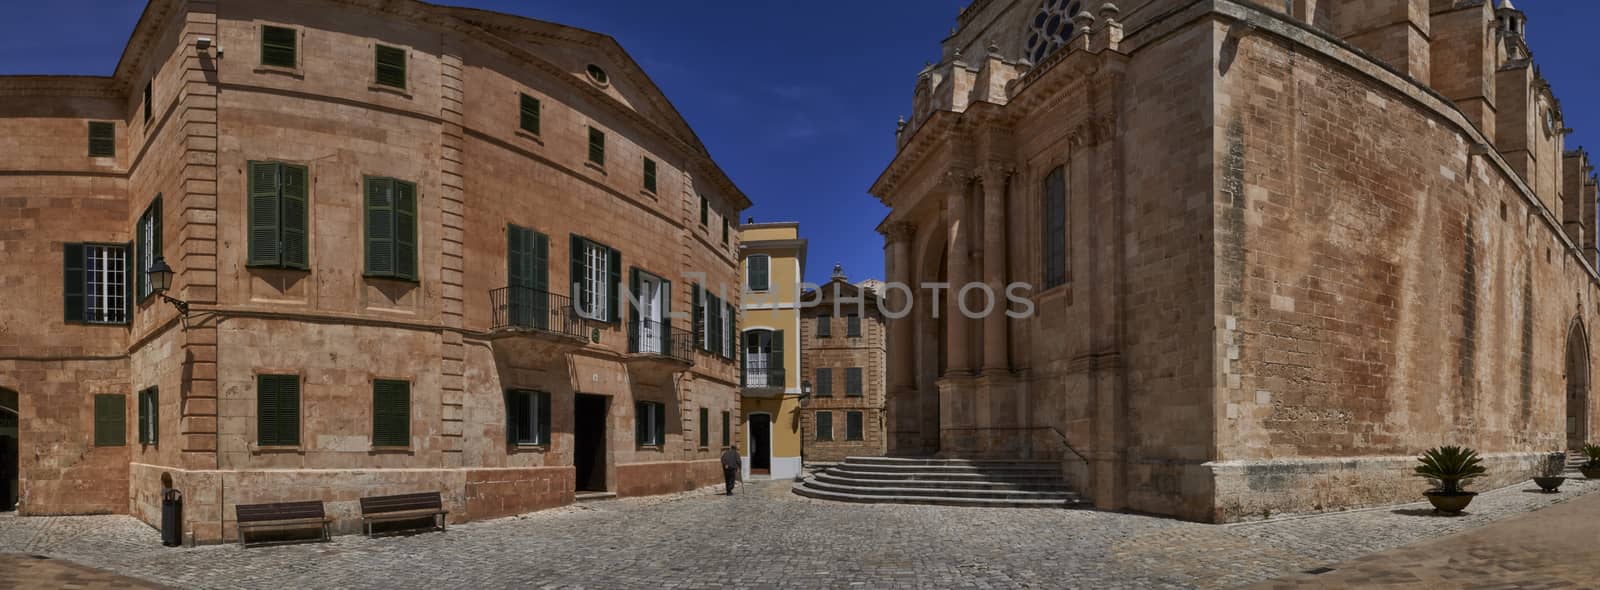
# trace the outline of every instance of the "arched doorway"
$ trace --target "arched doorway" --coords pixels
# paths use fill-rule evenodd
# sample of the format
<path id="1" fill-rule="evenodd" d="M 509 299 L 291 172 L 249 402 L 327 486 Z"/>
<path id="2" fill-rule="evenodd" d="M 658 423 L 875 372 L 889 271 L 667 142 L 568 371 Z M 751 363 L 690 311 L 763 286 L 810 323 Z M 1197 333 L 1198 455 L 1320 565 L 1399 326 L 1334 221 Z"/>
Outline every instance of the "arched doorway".
<path id="1" fill-rule="evenodd" d="M 1566 348 L 1566 395 L 1565 428 L 1568 449 L 1582 449 L 1588 436 L 1588 404 L 1590 385 L 1590 363 L 1589 350 L 1585 331 L 1579 320 L 1575 320 L 1570 330 Z"/>
<path id="2" fill-rule="evenodd" d="M 17 392 L 0 388 L 0 512 L 14 511 L 19 495 L 19 439 L 20 408 Z"/>

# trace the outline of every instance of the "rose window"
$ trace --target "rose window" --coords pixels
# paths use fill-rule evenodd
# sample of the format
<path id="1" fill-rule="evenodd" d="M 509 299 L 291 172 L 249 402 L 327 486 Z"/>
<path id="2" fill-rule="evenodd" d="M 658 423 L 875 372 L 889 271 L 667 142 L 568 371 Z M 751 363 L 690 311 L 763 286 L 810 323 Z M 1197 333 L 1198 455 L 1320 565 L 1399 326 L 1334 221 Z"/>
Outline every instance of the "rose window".
<path id="1" fill-rule="evenodd" d="M 1080 4 L 1079 0 L 1043 0 L 1038 12 L 1029 24 L 1029 33 L 1026 43 L 1026 52 L 1032 63 L 1038 63 L 1064 45 L 1071 36 L 1073 27 L 1071 17 L 1079 11 Z"/>

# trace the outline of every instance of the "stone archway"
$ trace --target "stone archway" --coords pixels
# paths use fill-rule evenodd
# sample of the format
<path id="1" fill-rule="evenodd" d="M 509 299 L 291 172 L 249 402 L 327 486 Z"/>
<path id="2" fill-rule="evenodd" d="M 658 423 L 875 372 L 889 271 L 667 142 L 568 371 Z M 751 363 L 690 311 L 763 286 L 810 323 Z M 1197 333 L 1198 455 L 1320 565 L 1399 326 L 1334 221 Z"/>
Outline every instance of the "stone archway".
<path id="1" fill-rule="evenodd" d="M 18 393 L 0 387 L 0 512 L 10 511 L 14 510 L 19 497 L 20 409 Z"/>
<path id="2" fill-rule="evenodd" d="M 1568 449 L 1581 449 L 1588 437 L 1588 406 L 1590 387 L 1590 357 L 1586 333 L 1581 322 L 1575 319 L 1570 330 L 1566 345 L 1566 398 L 1564 424 Z"/>

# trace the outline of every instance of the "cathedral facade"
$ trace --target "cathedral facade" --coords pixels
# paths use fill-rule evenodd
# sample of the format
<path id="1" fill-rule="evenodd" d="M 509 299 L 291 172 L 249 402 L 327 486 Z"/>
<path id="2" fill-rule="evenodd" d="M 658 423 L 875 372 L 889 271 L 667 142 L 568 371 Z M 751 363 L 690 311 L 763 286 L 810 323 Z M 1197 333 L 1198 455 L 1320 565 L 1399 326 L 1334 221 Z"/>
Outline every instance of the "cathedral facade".
<path id="1" fill-rule="evenodd" d="M 897 130 L 897 152 L 870 192 L 893 210 L 884 221 L 889 308 L 913 311 L 889 322 L 888 437 L 890 454 L 1060 459 L 1079 491 L 1098 506 L 1216 522 L 1416 500 L 1427 484 L 1409 473 L 1416 453 L 1441 444 L 1469 445 L 1484 454 L 1490 472 L 1480 490 L 1523 481 L 1545 455 L 1594 439 L 1588 335 L 1596 320 L 1595 179 L 1585 152 L 1567 149 L 1561 105 L 1528 49 L 1526 15 L 1506 1 L 977 0 L 963 10 L 937 61 L 917 73 L 911 114 Z M 994 293 L 1024 283 L 1026 296 L 1001 313 L 967 317 L 984 302 L 948 295 L 976 282 Z"/>

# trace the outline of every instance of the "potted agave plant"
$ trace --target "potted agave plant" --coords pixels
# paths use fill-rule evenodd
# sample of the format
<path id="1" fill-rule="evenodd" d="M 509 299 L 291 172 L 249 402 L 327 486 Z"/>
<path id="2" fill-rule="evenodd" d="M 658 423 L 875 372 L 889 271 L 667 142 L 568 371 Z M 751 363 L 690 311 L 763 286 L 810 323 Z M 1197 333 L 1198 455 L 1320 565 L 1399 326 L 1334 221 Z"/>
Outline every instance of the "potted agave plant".
<path id="1" fill-rule="evenodd" d="M 1562 452 L 1553 452 L 1548 454 L 1540 475 L 1533 478 L 1536 484 L 1546 493 L 1556 493 L 1567 478 L 1561 475 L 1565 468 L 1566 460 L 1566 454 Z"/>
<path id="2" fill-rule="evenodd" d="M 1580 466 L 1580 470 L 1587 479 L 1600 479 L 1600 445 L 1589 444 L 1584 446 L 1583 450 L 1588 459 L 1586 463 Z"/>
<path id="3" fill-rule="evenodd" d="M 1418 460 L 1421 464 L 1415 468 L 1415 475 L 1426 478 L 1436 486 L 1424 493 L 1437 512 L 1460 513 L 1471 501 L 1477 493 L 1465 491 L 1465 484 L 1485 474 L 1487 470 L 1483 467 L 1476 451 L 1465 447 L 1443 446 L 1427 450 Z"/>

